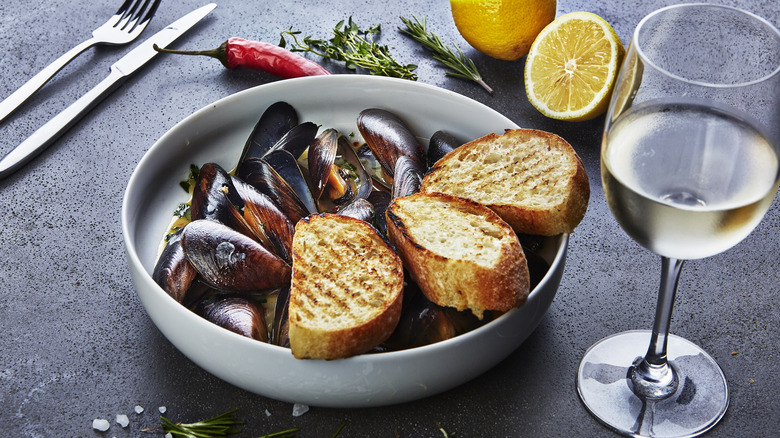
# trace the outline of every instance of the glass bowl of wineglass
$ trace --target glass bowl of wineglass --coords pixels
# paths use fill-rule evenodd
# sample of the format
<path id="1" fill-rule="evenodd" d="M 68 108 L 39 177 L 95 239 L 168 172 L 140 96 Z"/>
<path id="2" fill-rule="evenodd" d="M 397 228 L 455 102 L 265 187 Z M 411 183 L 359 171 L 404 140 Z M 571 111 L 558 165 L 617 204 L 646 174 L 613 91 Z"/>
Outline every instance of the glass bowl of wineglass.
<path id="1" fill-rule="evenodd" d="M 580 363 L 576 388 L 586 408 L 602 423 L 627 436 L 695 436 L 712 428 L 724 416 L 729 400 L 727 381 L 715 360 L 694 343 L 670 333 L 672 308 L 683 261 L 713 256 L 739 243 L 755 228 L 769 208 L 780 183 L 780 33 L 772 24 L 754 14 L 731 7 L 702 4 L 684 4 L 659 9 L 642 19 L 635 30 L 616 85 L 606 120 L 601 151 L 602 184 L 613 216 L 632 239 L 662 258 L 661 283 L 653 330 L 629 331 L 610 336 L 591 346 Z"/>

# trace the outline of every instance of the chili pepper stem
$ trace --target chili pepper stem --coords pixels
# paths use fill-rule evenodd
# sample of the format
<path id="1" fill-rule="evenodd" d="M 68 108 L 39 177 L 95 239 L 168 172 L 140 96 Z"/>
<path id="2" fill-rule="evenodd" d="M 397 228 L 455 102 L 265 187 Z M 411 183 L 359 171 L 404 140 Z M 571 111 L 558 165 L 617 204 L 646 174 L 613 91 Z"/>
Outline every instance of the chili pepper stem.
<path id="1" fill-rule="evenodd" d="M 187 51 L 161 48 L 154 43 L 153 48 L 157 51 L 163 53 L 179 54 L 188 55 L 195 55 L 206 56 L 218 59 L 221 63 L 227 67 L 227 61 L 226 48 L 224 44 L 219 47 L 215 49 L 194 51 Z"/>

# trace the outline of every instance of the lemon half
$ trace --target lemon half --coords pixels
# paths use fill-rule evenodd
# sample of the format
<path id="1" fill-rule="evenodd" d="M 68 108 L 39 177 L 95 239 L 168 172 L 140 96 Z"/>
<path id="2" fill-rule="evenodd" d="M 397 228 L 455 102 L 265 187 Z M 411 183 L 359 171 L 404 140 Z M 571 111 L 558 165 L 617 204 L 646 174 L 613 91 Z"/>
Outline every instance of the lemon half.
<path id="1" fill-rule="evenodd" d="M 450 0 L 451 10 L 456 27 L 465 40 L 474 48 L 487 55 L 498 59 L 513 61 L 525 56 L 538 33 L 556 17 L 556 0 Z"/>
<path id="2" fill-rule="evenodd" d="M 557 18 L 540 32 L 531 46 L 526 62 L 524 74 L 526 93 L 531 104 L 547 117 L 560 120 L 577 121 L 589 120 L 602 114 L 606 111 L 625 50 L 615 31 L 604 19 L 593 13 L 580 11 L 566 14 Z"/>

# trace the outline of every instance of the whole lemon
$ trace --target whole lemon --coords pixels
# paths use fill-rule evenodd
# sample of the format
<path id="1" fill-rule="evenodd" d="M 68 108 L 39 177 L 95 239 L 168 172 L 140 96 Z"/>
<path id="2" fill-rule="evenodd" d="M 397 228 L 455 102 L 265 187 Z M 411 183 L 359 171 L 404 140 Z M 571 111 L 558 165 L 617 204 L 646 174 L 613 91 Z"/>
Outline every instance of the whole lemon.
<path id="1" fill-rule="evenodd" d="M 489 56 L 504 60 L 516 60 L 526 55 L 535 38 L 544 27 L 555 19 L 557 5 L 555 0 L 450 0 L 453 18 L 457 28 L 462 36 L 472 47 Z"/>

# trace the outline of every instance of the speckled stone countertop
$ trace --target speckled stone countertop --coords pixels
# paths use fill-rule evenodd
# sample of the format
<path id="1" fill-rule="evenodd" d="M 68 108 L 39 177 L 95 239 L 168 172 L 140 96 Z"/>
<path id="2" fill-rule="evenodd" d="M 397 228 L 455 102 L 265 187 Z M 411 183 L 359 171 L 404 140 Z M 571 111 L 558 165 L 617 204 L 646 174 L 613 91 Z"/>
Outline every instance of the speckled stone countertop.
<path id="1" fill-rule="evenodd" d="M 312 408 L 302 416 L 293 416 L 293 406 L 244 391 L 222 381 L 190 362 L 160 334 L 145 312 L 134 291 L 123 252 L 120 211 L 125 186 L 138 161 L 159 137 L 189 114 L 224 96 L 279 79 L 259 71 L 226 70 L 214 59 L 158 56 L 31 163 L 0 183 L 0 435 L 19 437 L 80 436 L 148 436 L 140 430 L 160 424 L 158 407 L 165 406 L 171 419 L 190 422 L 240 407 L 245 437 L 299 426 L 301 436 L 328 437 L 345 421 L 342 436 L 441 437 L 437 423 L 454 437 L 511 436 L 608 436 L 612 434 L 587 413 L 575 393 L 575 373 L 586 348 L 603 337 L 623 330 L 651 328 L 660 268 L 659 259 L 630 240 L 612 217 L 604 198 L 599 175 L 599 149 L 603 117 L 582 124 L 547 120 L 527 103 L 522 80 L 523 59 L 513 62 L 495 60 L 470 49 L 454 27 L 447 1 L 293 0 L 289 2 L 226 1 L 171 47 L 184 49 L 211 48 L 234 36 L 277 43 L 280 31 L 293 27 L 305 33 L 327 38 L 335 23 L 350 16 L 361 25 L 382 24 L 381 43 L 391 46 L 399 59 L 418 64 L 419 81 L 449 89 L 492 107 L 521 126 L 553 131 L 568 140 L 581 156 L 589 175 L 592 193 L 588 213 L 572 237 L 563 281 L 552 305 L 536 331 L 514 353 L 487 373 L 453 390 L 423 400 L 381 408 L 353 409 Z M 780 258 L 780 205 L 776 199 L 765 219 L 747 239 L 723 254 L 685 264 L 672 323 L 672 332 L 699 344 L 718 361 L 727 378 L 732 397 L 725 417 L 708 435 L 714 437 L 771 437 L 780 432 L 779 394 Z M 4 98 L 54 59 L 84 39 L 119 7 L 119 0 L 100 0 L 77 5 L 63 0 L 4 0 L 0 5 L 0 98 Z M 68 66 L 10 119 L 0 123 L 0 153 L 5 153 L 106 76 L 109 66 L 132 46 L 91 48 Z M 472 83 L 450 78 L 415 44 L 397 32 L 398 16 L 426 16 L 431 30 L 465 49 L 496 93 L 493 97 Z M 558 14 L 585 9 L 606 18 L 626 45 L 635 25 L 646 14 L 672 0 L 558 0 Z M 141 41 L 205 2 L 164 0 Z M 780 25 L 780 4 L 775 0 L 725 0 L 718 2 L 745 8 Z M 109 418 L 112 428 L 103 434 L 92 429 L 93 418 Z M 131 423 L 124 428 L 114 421 L 117 414 L 127 414 Z M 133 410 L 136 405 L 146 408 L 140 415 Z"/>

